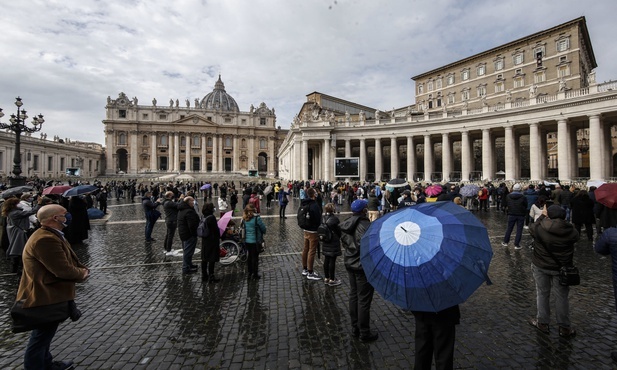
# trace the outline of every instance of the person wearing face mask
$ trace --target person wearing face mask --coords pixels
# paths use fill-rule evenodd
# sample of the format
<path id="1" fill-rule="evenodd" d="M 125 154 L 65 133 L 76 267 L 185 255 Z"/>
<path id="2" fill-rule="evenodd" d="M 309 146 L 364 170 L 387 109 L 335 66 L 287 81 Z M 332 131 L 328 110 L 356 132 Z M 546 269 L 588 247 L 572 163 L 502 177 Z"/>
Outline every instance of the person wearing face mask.
<path id="1" fill-rule="evenodd" d="M 74 308 L 70 313 L 71 320 L 76 321 L 80 315 L 74 303 L 75 295 L 75 283 L 84 281 L 89 275 L 89 271 L 79 260 L 61 230 L 71 223 L 71 215 L 60 205 L 51 204 L 42 207 L 37 213 L 37 217 L 42 226 L 35 231 L 26 244 L 23 253 L 23 272 L 16 297 L 16 301 L 23 301 L 23 308 L 29 308 L 43 306 L 66 302 Z M 32 332 L 24 354 L 24 369 L 73 369 L 73 361 L 54 361 L 50 351 L 50 346 L 58 328 L 59 323 L 54 323 L 35 328 Z"/>

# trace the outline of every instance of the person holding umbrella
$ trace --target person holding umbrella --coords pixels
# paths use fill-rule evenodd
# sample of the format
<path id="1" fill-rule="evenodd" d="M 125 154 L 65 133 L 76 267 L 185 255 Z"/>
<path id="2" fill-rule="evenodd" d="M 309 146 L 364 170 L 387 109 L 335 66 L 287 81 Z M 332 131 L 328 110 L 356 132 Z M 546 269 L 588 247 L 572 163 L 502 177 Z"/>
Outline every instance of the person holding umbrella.
<path id="1" fill-rule="evenodd" d="M 596 252 L 602 255 L 610 255 L 612 262 L 612 274 L 613 286 L 616 304 L 617 304 L 617 224 L 613 224 L 613 226 L 605 230 L 595 244 L 594 248 Z M 613 361 L 617 362 L 617 351 L 611 352 L 611 357 Z"/>
<path id="2" fill-rule="evenodd" d="M 360 254 L 361 239 L 371 223 L 367 216 L 367 211 L 368 201 L 361 199 L 357 199 L 351 203 L 352 216 L 339 226 L 342 232 L 341 239 L 344 249 L 344 262 L 350 281 L 349 309 L 352 327 L 352 333 L 354 337 L 359 337 L 361 342 L 371 342 L 378 339 L 378 334 L 370 331 L 370 308 L 372 301 L 374 292 L 374 288 L 368 281 L 362 266 L 360 258 Z"/>

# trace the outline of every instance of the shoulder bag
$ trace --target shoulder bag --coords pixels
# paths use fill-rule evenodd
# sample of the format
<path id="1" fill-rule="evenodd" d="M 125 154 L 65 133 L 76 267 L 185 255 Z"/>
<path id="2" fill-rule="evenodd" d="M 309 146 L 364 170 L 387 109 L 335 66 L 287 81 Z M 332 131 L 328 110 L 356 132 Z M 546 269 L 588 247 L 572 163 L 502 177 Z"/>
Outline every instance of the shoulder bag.
<path id="1" fill-rule="evenodd" d="M 550 250 L 544 242 L 540 241 L 540 243 L 544 246 L 546 250 L 549 254 L 555 261 L 560 268 L 559 271 L 559 284 L 562 286 L 575 286 L 580 284 L 580 276 L 578 268 L 575 266 L 568 266 L 562 265 L 559 261 Z"/>
<path id="2" fill-rule="evenodd" d="M 65 321 L 70 315 L 69 307 L 69 302 L 67 301 L 54 304 L 27 308 L 23 308 L 23 300 L 18 300 L 13 306 L 10 313 L 12 320 L 12 333 L 19 333 L 33 330 L 46 325 L 58 323 Z"/>

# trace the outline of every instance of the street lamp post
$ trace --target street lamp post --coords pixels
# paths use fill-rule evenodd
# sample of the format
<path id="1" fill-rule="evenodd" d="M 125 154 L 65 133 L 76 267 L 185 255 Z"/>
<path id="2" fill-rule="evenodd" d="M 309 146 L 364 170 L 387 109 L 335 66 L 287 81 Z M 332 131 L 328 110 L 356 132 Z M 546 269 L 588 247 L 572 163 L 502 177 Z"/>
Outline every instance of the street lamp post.
<path id="1" fill-rule="evenodd" d="M 44 121 L 42 113 L 34 117 L 32 121 L 33 127 L 26 126 L 27 112 L 21 108 L 23 104 L 21 98 L 17 96 L 15 103 L 17 107 L 17 115 L 13 114 L 9 120 L 10 123 L 4 123 L 0 122 L 0 129 L 7 129 L 15 133 L 15 149 L 13 161 L 14 162 L 13 171 L 14 176 L 9 179 L 10 183 L 10 187 L 20 186 L 25 185 L 26 178 L 21 175 L 22 171 L 21 166 L 21 151 L 20 153 L 21 135 L 22 132 L 31 133 L 36 132 L 41 130 Z M 0 107 L 0 119 L 4 116 Z"/>

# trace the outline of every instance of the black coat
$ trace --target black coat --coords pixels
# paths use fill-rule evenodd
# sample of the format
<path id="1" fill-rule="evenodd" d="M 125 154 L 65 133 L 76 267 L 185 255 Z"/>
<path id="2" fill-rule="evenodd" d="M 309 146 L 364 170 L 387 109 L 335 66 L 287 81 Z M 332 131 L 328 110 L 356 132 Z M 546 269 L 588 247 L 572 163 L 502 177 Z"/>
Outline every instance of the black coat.
<path id="1" fill-rule="evenodd" d="M 322 251 L 324 256 L 335 257 L 341 255 L 341 238 L 340 221 L 338 217 L 334 214 L 326 213 L 323 217 L 327 226 L 328 226 L 332 233 L 331 241 L 326 242 L 322 242 Z"/>
<path id="2" fill-rule="evenodd" d="M 513 192 L 508 194 L 506 198 L 507 210 L 507 215 L 520 216 L 524 216 L 528 214 L 527 203 L 527 199 L 522 193 L 518 192 Z"/>
<path id="3" fill-rule="evenodd" d="M 202 262 L 218 262 L 220 258 L 220 234 L 216 218 L 212 212 L 204 212 L 203 215 L 207 226 L 210 231 L 208 237 L 202 238 L 202 247 L 201 256 Z"/>
<path id="4" fill-rule="evenodd" d="M 182 241 L 186 241 L 192 237 L 197 237 L 197 228 L 198 228 L 200 219 L 199 216 L 193 207 L 189 206 L 187 202 L 181 201 L 178 209 L 177 228 L 179 236 Z"/>
<path id="5" fill-rule="evenodd" d="M 579 235 L 572 224 L 568 223 L 562 219 L 550 219 L 542 214 L 537 221 L 529 224 L 529 230 L 534 239 L 533 243 L 534 247 L 532 262 L 536 267 L 543 269 L 557 271 L 563 266 L 572 266 L 573 262 L 574 244 L 578 239 Z M 553 256 L 547 251 L 549 249 Z"/>
<path id="6" fill-rule="evenodd" d="M 364 213 L 354 213 L 351 217 L 343 222 L 340 227 L 342 232 L 341 241 L 345 249 L 344 256 L 344 261 L 346 269 L 350 271 L 363 271 L 362 265 L 360 259 L 360 242 L 362 237 L 370 225 L 370 221 Z"/>
<path id="7" fill-rule="evenodd" d="M 87 210 L 87 205 L 84 199 L 78 196 L 72 196 L 69 201 L 68 210 L 72 216 L 72 222 L 64 231 L 66 235 L 65 236 L 71 244 L 79 243 L 88 238 L 88 230 L 90 230 L 90 225 Z"/>
<path id="8" fill-rule="evenodd" d="M 572 212 L 571 219 L 572 223 L 577 224 L 591 224 L 595 223 L 594 208 L 594 202 L 590 199 L 588 195 L 579 195 L 572 198 L 570 204 Z"/>

